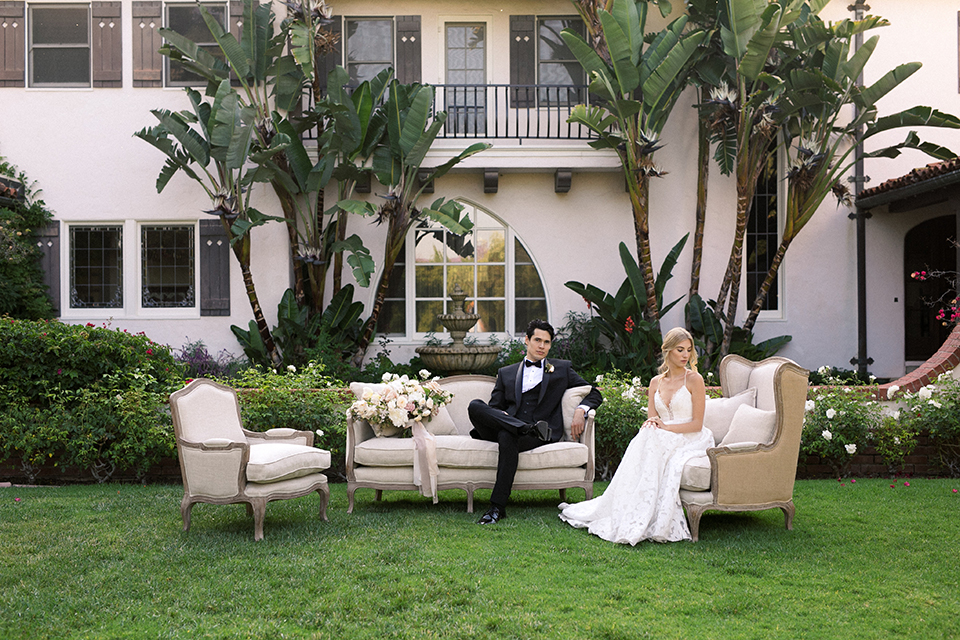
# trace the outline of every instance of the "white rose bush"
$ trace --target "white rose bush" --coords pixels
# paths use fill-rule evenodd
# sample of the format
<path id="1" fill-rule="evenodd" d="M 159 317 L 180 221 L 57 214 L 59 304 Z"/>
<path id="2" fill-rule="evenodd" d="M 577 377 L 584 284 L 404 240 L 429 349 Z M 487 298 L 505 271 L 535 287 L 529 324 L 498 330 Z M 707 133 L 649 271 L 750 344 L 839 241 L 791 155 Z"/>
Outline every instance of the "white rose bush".
<path id="1" fill-rule="evenodd" d="M 918 433 L 928 432 L 935 447 L 941 471 L 954 477 L 960 476 L 960 383 L 951 374 L 943 374 L 932 384 L 926 385 L 914 393 L 900 393 L 899 397 L 906 406 L 899 412 L 899 424 L 901 432 L 896 435 L 902 440 L 906 439 L 915 441 Z"/>
<path id="2" fill-rule="evenodd" d="M 864 387 L 840 387 L 829 390 L 821 389 L 813 392 L 812 397 L 807 400 L 800 454 L 808 456 L 817 456 L 832 467 L 839 477 L 857 452 L 863 450 L 869 442 L 872 434 L 881 427 L 883 419 L 879 405 L 873 400 L 872 390 Z"/>

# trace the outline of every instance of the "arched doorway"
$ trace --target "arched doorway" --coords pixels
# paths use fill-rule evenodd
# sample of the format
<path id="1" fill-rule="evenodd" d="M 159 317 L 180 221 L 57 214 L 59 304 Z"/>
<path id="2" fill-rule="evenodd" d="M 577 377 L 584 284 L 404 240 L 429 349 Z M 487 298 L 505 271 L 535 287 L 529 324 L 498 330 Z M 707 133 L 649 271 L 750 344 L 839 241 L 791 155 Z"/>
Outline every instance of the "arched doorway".
<path id="1" fill-rule="evenodd" d="M 924 362 L 936 352 L 947 338 L 952 327 L 943 325 L 936 317 L 942 305 L 938 301 L 948 292 L 949 286 L 944 279 L 938 278 L 919 281 L 910 276 L 915 271 L 958 271 L 958 252 L 953 243 L 957 238 L 957 215 L 946 215 L 926 221 L 916 226 L 907 233 L 904 241 L 905 359 L 908 364 Z"/>

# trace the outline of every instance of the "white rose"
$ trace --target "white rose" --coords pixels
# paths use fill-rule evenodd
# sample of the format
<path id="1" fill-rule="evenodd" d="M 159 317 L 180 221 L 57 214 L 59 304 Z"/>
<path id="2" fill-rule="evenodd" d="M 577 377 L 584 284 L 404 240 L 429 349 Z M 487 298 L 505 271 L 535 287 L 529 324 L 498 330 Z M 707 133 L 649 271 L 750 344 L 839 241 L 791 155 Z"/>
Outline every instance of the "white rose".
<path id="1" fill-rule="evenodd" d="M 390 382 L 391 378 L 391 374 L 389 373 L 384 373 L 381 378 L 382 382 L 386 383 Z"/>
<path id="2" fill-rule="evenodd" d="M 599 374 L 601 375 L 597 375 L 595 379 L 595 384 L 601 384 L 603 381 L 603 374 Z"/>
<path id="3" fill-rule="evenodd" d="M 833 419 L 836 415 L 837 413 L 835 409 L 831 408 L 827 410 L 825 414 L 828 419 Z"/>
<path id="4" fill-rule="evenodd" d="M 805 411 L 812 411 L 815 409 L 816 403 L 812 400 L 807 400 L 805 404 Z"/>
<path id="5" fill-rule="evenodd" d="M 821 435 L 824 439 L 829 441 L 832 440 L 832 433 L 828 430 L 823 430 Z"/>
<path id="6" fill-rule="evenodd" d="M 932 392 L 929 386 L 923 386 L 918 392 L 918 397 L 922 400 L 929 400 L 932 396 Z"/>
<path id="7" fill-rule="evenodd" d="M 424 380 L 428 379 L 431 375 L 429 371 L 425 369 L 423 369 L 419 371 L 419 376 Z"/>
<path id="8" fill-rule="evenodd" d="M 291 364 L 287 366 L 287 370 L 292 373 L 296 373 L 297 370 L 295 366 Z"/>
<path id="9" fill-rule="evenodd" d="M 897 410 L 893 412 L 892 416 L 894 420 L 899 420 L 900 416 L 900 412 L 901 411 Z"/>
<path id="10" fill-rule="evenodd" d="M 942 408 L 942 404 L 932 399 L 928 401 L 928 403 L 938 409 Z"/>
<path id="11" fill-rule="evenodd" d="M 846 444 L 844 448 L 849 455 L 853 455 L 857 452 L 857 448 L 856 444 Z"/>
<path id="12" fill-rule="evenodd" d="M 887 389 L 887 399 L 892 400 L 894 396 L 901 388 L 897 385 L 893 385 Z"/>

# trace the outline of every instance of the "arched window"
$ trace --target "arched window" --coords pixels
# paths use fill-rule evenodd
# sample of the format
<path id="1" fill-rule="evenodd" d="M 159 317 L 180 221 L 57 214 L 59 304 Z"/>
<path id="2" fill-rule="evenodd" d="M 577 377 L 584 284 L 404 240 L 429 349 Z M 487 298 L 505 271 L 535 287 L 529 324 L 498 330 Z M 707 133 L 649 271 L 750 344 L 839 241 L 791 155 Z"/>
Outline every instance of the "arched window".
<path id="1" fill-rule="evenodd" d="M 512 229 L 491 213 L 476 205 L 463 201 L 464 213 L 475 225 L 466 235 L 456 235 L 431 220 L 424 220 L 412 229 L 407 239 L 404 253 L 398 258 L 378 324 L 380 333 L 419 339 L 432 332 L 444 332 L 436 315 L 453 312 L 449 295 L 457 284 L 467 293 L 466 310 L 482 316 L 472 332 L 521 335 L 531 319 L 547 317 L 546 295 L 542 280 L 530 254 Z"/>

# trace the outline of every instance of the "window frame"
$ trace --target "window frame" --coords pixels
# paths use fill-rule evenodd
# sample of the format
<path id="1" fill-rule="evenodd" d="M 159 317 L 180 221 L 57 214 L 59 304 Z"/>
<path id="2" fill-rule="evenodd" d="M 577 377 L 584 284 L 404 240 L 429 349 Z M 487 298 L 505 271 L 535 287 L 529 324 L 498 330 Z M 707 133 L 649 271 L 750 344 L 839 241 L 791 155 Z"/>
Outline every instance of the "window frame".
<path id="1" fill-rule="evenodd" d="M 163 88 L 181 89 L 185 87 L 206 87 L 207 81 L 201 78 L 196 81 L 175 81 L 171 79 L 171 59 L 167 56 L 162 56 L 162 84 Z M 161 21 L 164 28 L 171 28 L 169 9 L 174 8 L 196 9 L 197 2 L 163 2 Z M 230 2 L 225 0 L 214 2 L 206 1 L 199 3 L 206 7 L 216 6 L 223 7 L 224 17 L 222 25 L 225 31 L 229 32 L 230 18 Z M 211 42 L 196 43 L 203 49 L 213 48 L 220 50 L 211 33 Z M 201 24 L 206 27 L 205 23 L 201 20 Z"/>
<path id="2" fill-rule="evenodd" d="M 495 332 L 478 332 L 472 329 L 469 335 L 484 344 L 492 339 L 503 340 L 523 334 L 508 328 L 516 328 L 516 257 L 515 244 L 518 240 L 531 260 L 522 264 L 531 264 L 535 269 L 543 290 L 543 299 L 547 317 L 551 309 L 550 292 L 543 276 L 544 272 L 529 246 L 507 222 L 487 208 L 465 198 L 457 198 L 456 201 L 468 208 L 481 212 L 501 225 L 504 230 L 504 330 Z M 405 239 L 403 252 L 404 268 L 404 333 L 384 333 L 383 335 L 400 344 L 423 344 L 433 336 L 446 336 L 446 330 L 441 327 L 438 333 L 417 331 L 416 258 L 416 229 L 412 228 Z M 452 312 L 448 305 L 453 302 L 447 294 L 443 299 L 446 313 Z M 472 292 L 468 292 L 467 301 L 475 300 Z M 446 261 L 435 264 L 448 266 L 452 263 Z M 418 300 L 435 300 L 432 296 Z M 486 264 L 473 261 L 474 266 Z M 524 295 L 523 300 L 534 299 Z"/>
<path id="3" fill-rule="evenodd" d="M 775 162 L 777 169 L 776 183 L 777 187 L 777 244 L 771 251 L 775 253 L 783 236 L 786 213 L 787 185 L 785 178 L 787 171 L 786 162 L 788 157 L 778 139 L 777 156 Z M 781 263 L 776 274 L 777 308 L 761 310 L 757 317 L 757 321 L 786 321 L 785 270 L 785 264 Z M 744 289 L 748 313 L 754 301 L 754 296 L 749 295 L 747 283 L 748 237 L 750 233 L 749 225 L 744 237 L 743 252 L 743 267 Z M 750 212 L 752 218 L 754 212 Z"/>
<path id="4" fill-rule="evenodd" d="M 198 261 L 199 244 L 197 236 L 199 231 L 196 224 L 172 224 L 165 221 L 161 223 L 141 222 L 138 226 L 138 235 L 140 259 L 139 290 L 139 303 L 142 310 L 156 311 L 162 309 L 172 309 L 181 310 L 190 309 L 199 306 L 199 292 Z M 193 304 L 157 305 L 145 304 L 145 293 L 148 287 L 148 273 L 153 269 L 162 269 L 172 266 L 176 269 L 186 268 L 178 264 L 170 265 L 165 264 L 153 265 L 148 265 L 146 252 L 152 249 L 159 249 L 160 247 L 146 247 L 146 236 L 149 230 L 165 230 L 167 229 L 179 229 L 188 230 L 190 236 L 188 240 L 190 253 L 188 269 L 192 272 L 191 282 L 187 284 Z M 174 247 L 179 250 L 184 247 Z"/>
<path id="5" fill-rule="evenodd" d="M 136 300 L 135 311 L 138 316 L 146 317 L 199 318 L 201 302 L 200 297 L 200 237 L 199 220 L 142 220 L 135 221 L 133 230 L 136 235 L 135 249 L 136 253 L 136 267 L 131 286 L 136 292 Z M 145 272 L 145 267 L 143 253 L 143 230 L 148 227 L 153 228 L 162 227 L 192 227 L 193 297 L 193 304 L 189 306 L 167 307 L 159 307 L 143 306 L 143 291 Z"/>
<path id="6" fill-rule="evenodd" d="M 343 19 L 342 34 L 342 64 L 347 73 L 349 79 L 351 63 L 349 60 L 349 33 L 351 23 L 362 22 L 389 22 L 391 34 L 391 53 L 392 59 L 387 62 L 387 66 L 394 69 L 396 74 L 397 60 L 397 33 L 396 16 L 345 16 Z M 360 60 L 351 64 L 372 64 L 381 63 L 385 61 Z"/>
<path id="7" fill-rule="evenodd" d="M 61 281 L 67 283 L 61 294 L 61 300 L 62 318 L 78 317 L 104 319 L 124 314 L 127 307 L 128 294 L 125 284 L 127 276 L 125 266 L 127 262 L 126 255 L 128 248 L 125 238 L 125 224 L 121 221 L 87 221 L 66 223 L 65 243 L 66 259 L 62 261 L 61 272 Z M 113 226 L 119 230 L 120 247 L 119 256 L 120 266 L 119 289 L 121 300 L 120 306 L 112 307 L 99 307 L 73 306 L 74 272 L 74 229 L 89 229 Z"/>
<path id="8" fill-rule="evenodd" d="M 537 103 L 539 107 L 548 108 L 566 108 L 570 106 L 586 102 L 586 89 L 576 89 L 578 96 L 569 105 L 558 100 L 541 99 L 541 93 L 544 83 L 542 77 L 542 64 L 561 64 L 567 62 L 575 63 L 581 74 L 580 83 L 575 82 L 571 84 L 587 86 L 586 73 L 576 58 L 551 60 L 544 61 L 540 54 L 541 30 L 542 22 L 550 20 L 576 20 L 583 28 L 581 35 L 585 37 L 586 28 L 582 18 L 576 14 L 567 15 L 535 15 L 536 41 L 534 51 L 535 78 L 538 87 L 537 94 Z M 565 86 L 561 85 L 545 85 L 548 86 Z"/>
<path id="9" fill-rule="evenodd" d="M 93 89 L 93 57 L 92 4 L 88 2 L 28 2 L 26 11 L 27 19 L 26 45 L 27 49 L 26 72 L 27 88 L 44 89 Z M 34 9 L 79 9 L 83 7 L 86 11 L 86 45 L 80 45 L 73 43 L 41 44 L 34 44 L 34 28 L 35 24 Z M 87 52 L 87 82 L 37 82 L 34 77 L 35 70 L 34 55 L 35 50 L 68 49 L 80 49 L 85 48 Z"/>

